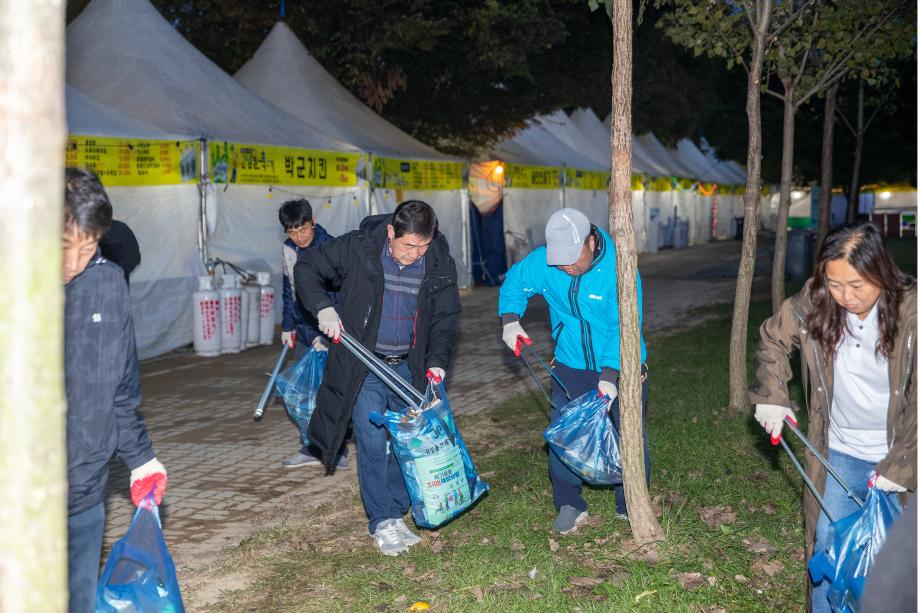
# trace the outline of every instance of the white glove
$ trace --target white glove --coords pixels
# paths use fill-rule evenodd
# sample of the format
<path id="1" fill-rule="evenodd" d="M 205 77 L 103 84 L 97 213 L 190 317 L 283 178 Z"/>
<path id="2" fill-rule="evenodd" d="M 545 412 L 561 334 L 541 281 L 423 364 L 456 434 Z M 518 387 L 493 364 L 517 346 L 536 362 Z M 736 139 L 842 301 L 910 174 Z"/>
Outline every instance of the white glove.
<path id="1" fill-rule="evenodd" d="M 880 491 L 889 492 L 905 492 L 906 488 L 895 483 L 875 472 L 874 487 Z"/>
<path id="2" fill-rule="evenodd" d="M 317 313 L 318 326 L 321 332 L 337 343 L 339 339 L 343 325 L 336 310 L 332 307 L 326 307 Z"/>
<path id="3" fill-rule="evenodd" d="M 295 344 L 296 338 L 296 331 L 282 331 L 281 336 L 281 344 L 286 345 L 291 349 L 293 349 Z"/>
<path id="4" fill-rule="evenodd" d="M 446 373 L 444 369 L 437 367 L 429 367 L 427 370 L 427 378 L 436 384 L 440 383 L 445 379 Z"/>
<path id="5" fill-rule="evenodd" d="M 600 394 L 608 397 L 611 404 L 616 399 L 618 394 L 616 385 L 612 382 L 601 380 L 598 383 L 598 390 Z"/>
<path id="6" fill-rule="evenodd" d="M 520 356 L 522 342 L 527 345 L 531 345 L 532 341 L 518 321 L 506 323 L 503 327 L 503 340 L 510 350 L 514 352 L 515 356 Z"/>
<path id="7" fill-rule="evenodd" d="M 756 404 L 755 409 L 755 419 L 771 436 L 771 443 L 776 446 L 779 442 L 785 418 L 788 416 L 795 425 L 797 423 L 794 412 L 790 408 L 777 405 L 765 404 Z"/>
<path id="8" fill-rule="evenodd" d="M 167 486 L 167 473 L 162 464 L 155 457 L 144 464 L 132 470 L 130 476 L 130 492 L 132 501 L 137 507 L 148 493 L 153 492 L 156 505 L 160 505 Z"/>
<path id="9" fill-rule="evenodd" d="M 320 352 L 328 352 L 329 348 L 327 343 L 321 336 L 317 335 L 312 342 L 312 346 L 315 351 Z"/>

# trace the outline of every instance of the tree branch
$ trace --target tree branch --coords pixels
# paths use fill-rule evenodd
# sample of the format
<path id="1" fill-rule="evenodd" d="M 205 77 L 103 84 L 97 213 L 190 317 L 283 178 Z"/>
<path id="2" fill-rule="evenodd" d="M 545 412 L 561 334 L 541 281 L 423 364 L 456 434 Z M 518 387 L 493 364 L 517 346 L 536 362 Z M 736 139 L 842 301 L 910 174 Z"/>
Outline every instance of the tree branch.
<path id="1" fill-rule="evenodd" d="M 805 11 L 814 3 L 814 0 L 808 0 L 800 6 L 786 21 L 786 22 L 779 26 L 772 36 L 774 39 L 778 39 L 781 34 Z"/>
<path id="2" fill-rule="evenodd" d="M 849 130 L 851 134 L 855 137 L 857 136 L 857 132 L 839 106 L 836 108 L 836 113 L 843 123 Z"/>
<path id="3" fill-rule="evenodd" d="M 871 123 L 882 109 L 886 101 L 897 88 L 897 84 L 892 84 L 888 91 L 879 102 L 875 109 L 869 118 L 864 124 L 863 132 L 867 131 L 869 126 Z"/>

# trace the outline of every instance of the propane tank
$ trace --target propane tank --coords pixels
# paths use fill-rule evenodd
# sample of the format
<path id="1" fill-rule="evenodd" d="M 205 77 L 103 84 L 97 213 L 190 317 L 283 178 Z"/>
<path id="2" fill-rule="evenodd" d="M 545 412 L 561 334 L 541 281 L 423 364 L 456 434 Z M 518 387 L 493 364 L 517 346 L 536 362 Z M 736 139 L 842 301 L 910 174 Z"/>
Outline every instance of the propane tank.
<path id="1" fill-rule="evenodd" d="M 259 345 L 260 331 L 260 300 L 261 294 L 259 286 L 254 284 L 249 284 L 244 287 L 244 291 L 249 292 L 249 315 L 247 331 L 247 347 L 253 347 Z"/>
<path id="2" fill-rule="evenodd" d="M 257 275 L 257 282 L 259 286 L 260 294 L 260 324 L 259 341 L 261 345 L 269 345 L 273 344 L 273 337 L 275 329 L 275 291 L 271 284 L 271 274 L 268 272 L 259 272 Z"/>
<path id="3" fill-rule="evenodd" d="M 240 351 L 247 349 L 250 302 L 250 294 L 241 283 L 241 279 L 237 276 L 237 286 L 240 290 L 241 295 L 240 320 L 240 342 L 239 347 Z"/>
<path id="4" fill-rule="evenodd" d="M 238 353 L 240 349 L 241 329 L 241 293 L 237 286 L 238 282 L 236 274 L 223 274 L 221 287 L 219 291 L 221 302 L 222 344 L 222 353 Z"/>
<path id="5" fill-rule="evenodd" d="M 204 357 L 212 357 L 221 354 L 221 326 L 220 293 L 213 289 L 211 276 L 198 276 L 198 290 L 193 293 L 193 345 L 197 354 Z"/>

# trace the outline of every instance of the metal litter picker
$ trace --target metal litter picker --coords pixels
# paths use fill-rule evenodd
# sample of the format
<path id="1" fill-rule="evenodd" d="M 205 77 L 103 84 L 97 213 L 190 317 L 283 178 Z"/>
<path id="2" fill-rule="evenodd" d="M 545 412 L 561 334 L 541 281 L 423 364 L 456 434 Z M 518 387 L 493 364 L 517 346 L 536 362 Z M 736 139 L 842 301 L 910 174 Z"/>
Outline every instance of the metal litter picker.
<path id="1" fill-rule="evenodd" d="M 410 499 L 413 518 L 418 527 L 435 528 L 453 519 L 465 511 L 488 491 L 488 485 L 479 477 L 465 444 L 457 428 L 442 385 L 429 385 L 424 395 L 396 373 L 383 361 L 347 333 L 341 332 L 340 342 L 407 405 L 405 411 L 372 412 L 370 416 L 372 423 L 388 428 L 390 449 L 396 455 Z"/>

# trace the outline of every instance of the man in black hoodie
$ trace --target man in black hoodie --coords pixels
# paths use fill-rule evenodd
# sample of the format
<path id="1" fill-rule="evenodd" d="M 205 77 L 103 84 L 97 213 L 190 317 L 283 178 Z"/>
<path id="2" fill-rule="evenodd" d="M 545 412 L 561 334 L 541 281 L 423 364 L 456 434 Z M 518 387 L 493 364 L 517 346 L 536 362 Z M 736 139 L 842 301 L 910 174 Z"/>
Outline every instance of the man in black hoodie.
<path id="1" fill-rule="evenodd" d="M 395 455 L 388 450 L 386 430 L 370 423 L 368 416 L 371 411 L 405 411 L 405 404 L 345 348 L 337 343 L 343 329 L 389 364 L 400 375 L 423 392 L 429 378 L 439 382 L 445 376 L 458 327 L 460 308 L 456 268 L 445 237 L 437 231 L 437 217 L 429 205 L 418 200 L 401 203 L 392 214 L 367 217 L 358 229 L 310 251 L 310 257 L 300 257 L 294 269 L 297 294 L 304 307 L 316 315 L 320 330 L 333 341 L 309 430 L 309 438 L 322 451 L 324 463 L 332 469 L 351 418 L 356 438 L 359 484 L 368 520 L 368 530 L 379 550 L 386 555 L 397 555 L 421 540 L 402 521 L 410 501 Z M 327 290 L 327 281 L 339 290 L 337 307 L 333 306 Z"/>
<path id="2" fill-rule="evenodd" d="M 94 610 L 105 520 L 104 504 L 109 461 L 115 455 L 131 469 L 130 486 L 132 501 L 137 505 L 151 492 L 159 505 L 166 488 L 166 471 L 156 458 L 141 415 L 137 411 L 140 401 L 140 382 L 131 307 L 123 270 L 100 255 L 99 241 L 112 223 L 112 206 L 98 178 L 88 170 L 68 168 L 65 174 L 65 198 L 62 246 L 62 280 L 65 286 L 64 339 L 64 368 L 67 405 L 68 547 L 69 613 L 90 613 Z"/>

